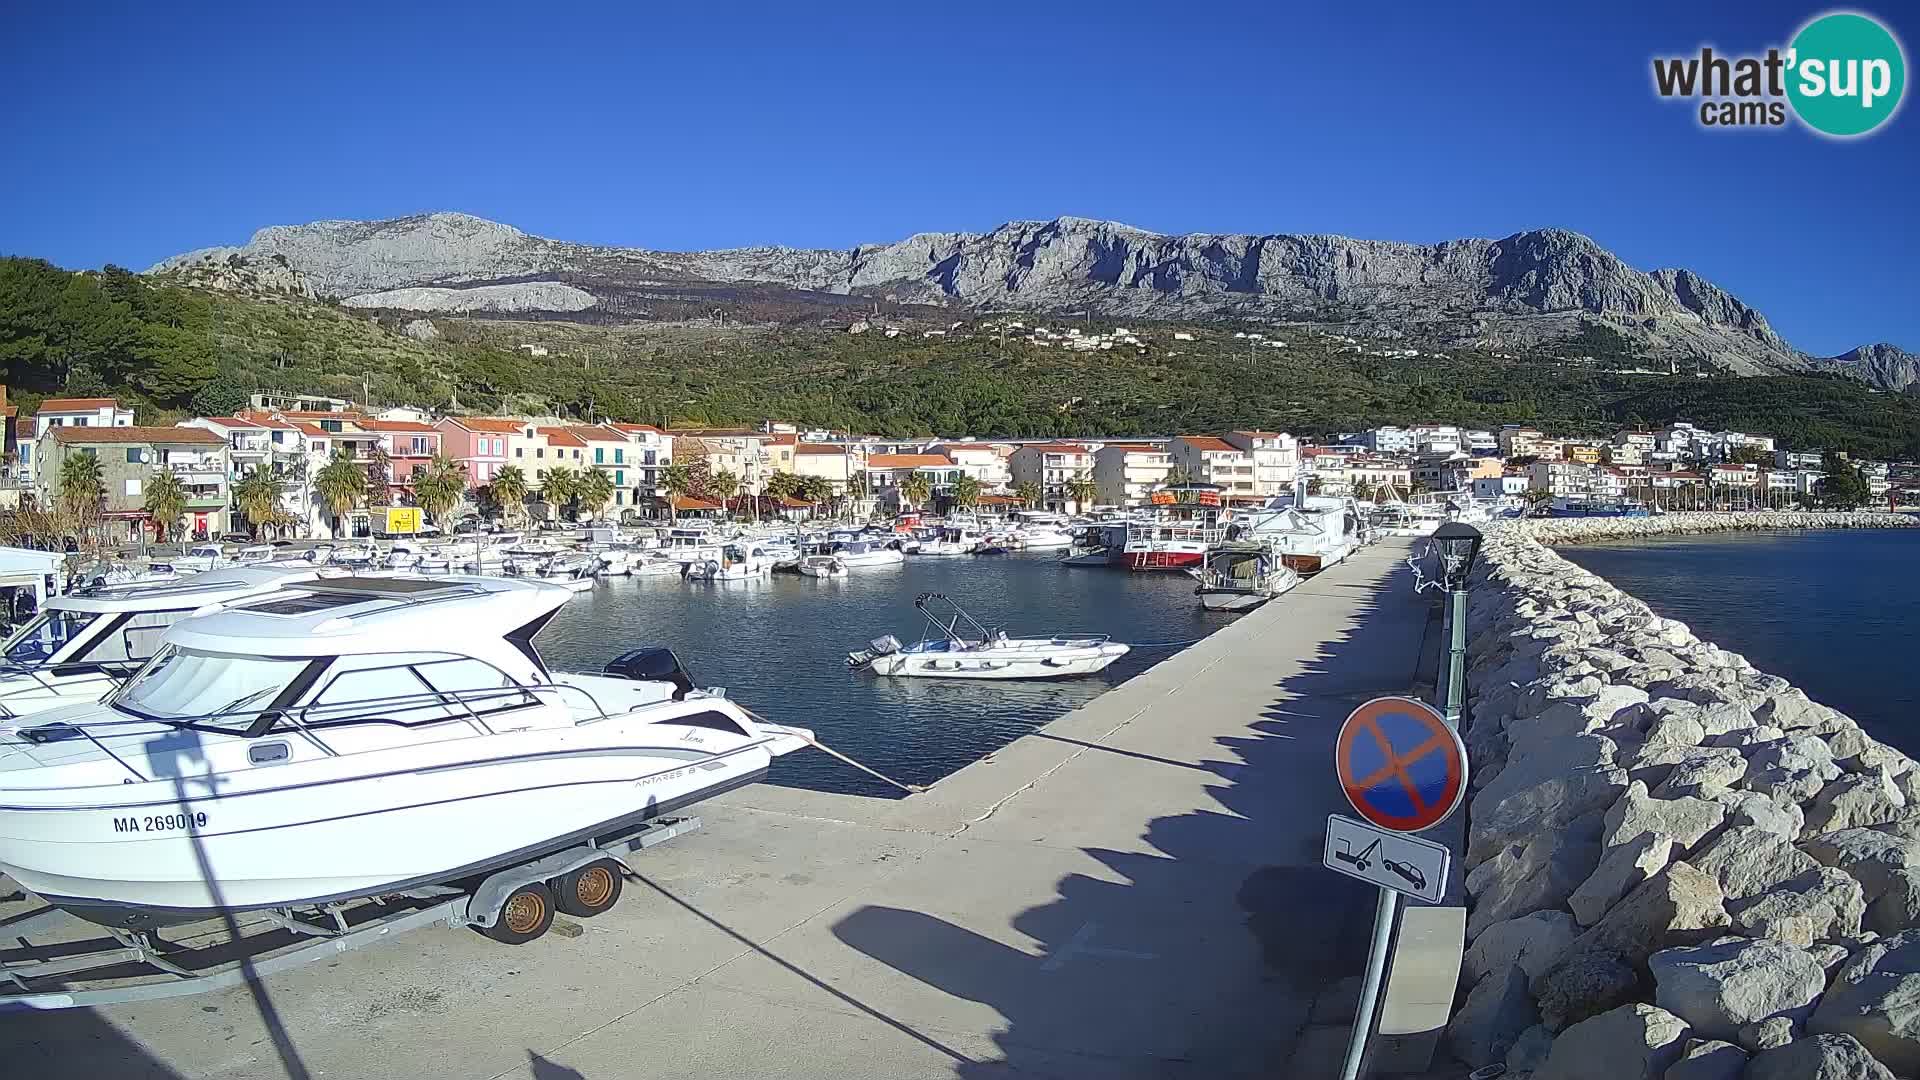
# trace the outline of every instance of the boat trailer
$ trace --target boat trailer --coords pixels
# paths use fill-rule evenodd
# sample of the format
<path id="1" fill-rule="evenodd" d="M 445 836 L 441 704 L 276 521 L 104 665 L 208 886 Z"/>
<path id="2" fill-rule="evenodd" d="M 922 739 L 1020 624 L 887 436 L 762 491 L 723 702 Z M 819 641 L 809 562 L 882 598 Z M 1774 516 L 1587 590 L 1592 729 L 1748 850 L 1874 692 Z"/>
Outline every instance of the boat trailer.
<path id="1" fill-rule="evenodd" d="M 133 931 L 90 924 L 50 905 L 0 921 L 0 989 L 11 983 L 16 992 L 0 995 L 0 1012 L 79 1008 L 190 996 L 221 990 L 386 941 L 424 926 L 470 927 L 513 945 L 539 937 L 552 924 L 552 903 L 536 927 L 513 925 L 521 912 L 514 906 L 529 889 L 538 892 L 598 863 L 612 861 L 631 874 L 624 857 L 701 828 L 700 817 L 660 818 L 611 843 L 582 845 L 495 872 L 469 890 L 438 886 L 326 904 L 316 908 L 237 912 L 214 944 L 194 945 L 164 941 L 153 931 Z M 611 907 L 620 892 L 615 878 L 597 911 Z M 76 926 L 108 936 L 74 941 Z M 189 926 L 202 927 L 223 917 L 215 915 Z M 72 983 L 113 983 L 81 988 Z M 41 988 L 51 979 L 59 988 Z M 241 920 L 253 924 L 236 930 Z"/>

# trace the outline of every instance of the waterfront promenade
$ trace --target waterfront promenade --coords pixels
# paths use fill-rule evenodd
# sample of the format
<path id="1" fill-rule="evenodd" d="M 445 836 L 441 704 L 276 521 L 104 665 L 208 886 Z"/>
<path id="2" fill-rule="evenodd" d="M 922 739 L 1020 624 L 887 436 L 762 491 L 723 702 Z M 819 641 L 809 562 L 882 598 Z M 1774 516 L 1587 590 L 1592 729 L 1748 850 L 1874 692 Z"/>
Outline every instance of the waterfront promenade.
<path id="1" fill-rule="evenodd" d="M 0 1058 L 9 1074 L 39 1077 L 374 1077 L 628 1080 L 643 1077 L 1190 1077 L 1316 1075 L 1346 1030 L 1321 993 L 1361 967 L 1373 892 L 1318 866 L 1325 815 L 1344 806 L 1330 768 L 1334 730 L 1356 703 L 1411 687 L 1431 607 L 1407 587 L 1404 542 L 1386 542 L 914 797 L 891 802 L 758 785 L 700 807 L 707 828 L 633 858 L 639 873 L 614 911 L 520 948 L 498 946 L 469 931 L 437 928 L 267 980 L 259 989 L 87 1012 L 0 1017 Z"/>

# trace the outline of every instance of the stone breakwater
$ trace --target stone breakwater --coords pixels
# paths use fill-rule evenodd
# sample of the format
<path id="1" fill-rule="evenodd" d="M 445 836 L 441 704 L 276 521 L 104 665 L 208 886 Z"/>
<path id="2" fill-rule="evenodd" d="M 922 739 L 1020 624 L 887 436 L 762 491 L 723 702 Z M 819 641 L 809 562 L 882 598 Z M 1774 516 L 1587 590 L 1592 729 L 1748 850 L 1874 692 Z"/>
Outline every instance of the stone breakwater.
<path id="1" fill-rule="evenodd" d="M 1666 513 L 1658 516 L 1639 518 L 1543 518 L 1504 522 L 1495 527 L 1503 532 L 1529 537 L 1550 545 L 1716 532 L 1852 528 L 1920 528 L 1920 516 L 1883 512 L 1823 512 L 1789 511 L 1731 512 L 1696 511 Z"/>
<path id="2" fill-rule="evenodd" d="M 1464 868 L 1469 907 L 1461 1002 L 1447 1032 L 1454 1055 L 1472 1068 L 1505 1061 L 1508 1077 L 1534 1080 L 1920 1078 L 1920 770 L 1905 756 L 1874 741 L 1853 721 L 1555 554 L 1545 543 L 1721 528 L 1886 526 L 1888 514 L 1687 514 L 1655 518 L 1509 522 L 1490 528 L 1472 583 L 1469 619 L 1471 796 Z"/>

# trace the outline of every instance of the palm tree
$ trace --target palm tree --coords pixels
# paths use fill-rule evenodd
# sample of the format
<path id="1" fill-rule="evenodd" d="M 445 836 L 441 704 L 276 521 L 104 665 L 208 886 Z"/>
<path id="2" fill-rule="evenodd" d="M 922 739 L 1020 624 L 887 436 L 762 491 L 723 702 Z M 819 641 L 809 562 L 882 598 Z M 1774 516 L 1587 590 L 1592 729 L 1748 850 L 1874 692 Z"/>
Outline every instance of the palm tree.
<path id="1" fill-rule="evenodd" d="M 724 507 L 739 490 L 740 483 L 738 477 L 729 471 L 724 469 L 713 473 L 711 480 L 712 489 Z"/>
<path id="2" fill-rule="evenodd" d="M 659 486 L 667 491 L 670 516 L 670 522 L 677 520 L 677 501 L 684 498 L 691 492 L 693 485 L 692 469 L 687 465 L 680 463 L 671 463 L 661 469 L 659 476 Z"/>
<path id="3" fill-rule="evenodd" d="M 1040 484 L 1032 481 L 1026 481 L 1015 486 L 1015 493 L 1025 507 L 1032 508 L 1037 507 L 1043 501 L 1044 493 Z"/>
<path id="4" fill-rule="evenodd" d="M 587 510 L 591 518 L 598 518 L 603 507 L 614 497 L 614 486 L 610 477 L 606 472 L 598 468 L 584 470 L 576 485 L 575 495 L 580 505 Z"/>
<path id="5" fill-rule="evenodd" d="M 970 474 L 961 474 L 952 485 L 952 501 L 955 506 L 965 509 L 971 509 L 977 505 L 982 489 L 980 480 Z"/>
<path id="6" fill-rule="evenodd" d="M 491 480 L 492 496 L 510 522 L 522 512 L 528 489 L 524 472 L 517 466 L 508 465 L 502 468 Z"/>
<path id="7" fill-rule="evenodd" d="M 915 507 L 921 506 L 931 497 L 932 485 L 930 477 L 923 472 L 913 471 L 901 480 L 897 487 L 898 496 L 902 501 Z"/>
<path id="8" fill-rule="evenodd" d="M 1073 501 L 1077 512 L 1083 513 L 1090 507 L 1097 495 L 1097 486 L 1088 472 L 1083 470 L 1065 485 L 1066 492 Z"/>
<path id="9" fill-rule="evenodd" d="M 185 490 L 174 473 L 165 469 L 151 473 L 144 485 L 144 507 L 159 534 L 160 541 L 164 543 L 171 537 L 184 514 L 187 498 Z"/>
<path id="10" fill-rule="evenodd" d="M 440 524 L 445 515 L 458 505 L 467 488 L 467 475 L 463 467 L 444 455 L 435 455 L 427 465 L 413 476 L 414 497 L 419 506 L 425 510 L 435 524 Z"/>
<path id="11" fill-rule="evenodd" d="M 578 498 L 580 477 L 574 470 L 563 466 L 556 466 L 538 473 L 543 500 L 556 512 L 570 510 Z"/>
<path id="12" fill-rule="evenodd" d="M 70 514 L 83 520 L 90 520 L 99 507 L 100 501 L 104 495 L 104 485 L 100 464 L 96 456 L 89 452 L 73 452 L 61 464 L 59 486 L 62 501 Z"/>
<path id="13" fill-rule="evenodd" d="M 243 514 L 249 525 L 249 532 L 257 538 L 259 527 L 276 518 L 285 486 L 284 482 L 264 466 L 256 465 L 232 487 L 233 503 Z"/>
<path id="14" fill-rule="evenodd" d="M 343 535 L 340 522 L 367 497 L 369 485 L 366 469 L 354 461 L 352 451 L 342 446 L 330 462 L 315 473 L 313 484 L 316 491 L 328 507 L 334 520 L 334 532 L 336 536 Z"/>
<path id="15" fill-rule="evenodd" d="M 1190 485 L 1193 481 L 1192 471 L 1186 466 L 1176 464 L 1170 468 L 1164 479 L 1164 486 L 1171 487 L 1182 487 Z"/>

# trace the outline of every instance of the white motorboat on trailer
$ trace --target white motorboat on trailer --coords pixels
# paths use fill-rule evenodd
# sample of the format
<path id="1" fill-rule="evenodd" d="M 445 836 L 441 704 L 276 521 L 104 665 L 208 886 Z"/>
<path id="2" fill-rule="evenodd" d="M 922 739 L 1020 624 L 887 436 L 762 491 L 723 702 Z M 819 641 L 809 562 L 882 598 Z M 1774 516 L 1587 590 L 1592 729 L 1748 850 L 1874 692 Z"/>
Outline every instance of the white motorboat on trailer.
<path id="1" fill-rule="evenodd" d="M 868 648 L 849 653 L 848 663 L 854 670 L 867 669 L 881 675 L 979 679 L 1029 679 L 1080 676 L 1099 672 L 1130 651 L 1128 645 L 1111 642 L 1105 635 L 1013 639 L 1003 632 L 986 628 L 943 593 L 924 593 L 913 602 L 937 635 L 904 647 L 892 634 L 871 641 Z M 936 601 L 944 607 L 937 613 L 928 606 Z"/>
<path id="2" fill-rule="evenodd" d="M 230 568 L 182 576 L 171 582 L 99 587 L 48 600 L 40 612 L 0 646 L 0 721 L 27 716 L 64 705 L 96 701 L 156 653 L 164 629 L 189 616 L 219 605 L 272 592 L 320 576 L 322 571 L 303 564 L 269 564 Z"/>
<path id="3" fill-rule="evenodd" d="M 1284 563 L 1280 556 L 1270 545 L 1264 543 L 1226 542 L 1210 549 L 1202 567 L 1188 571 L 1198 582 L 1195 592 L 1205 609 L 1238 612 L 1249 611 L 1290 590 L 1301 581 L 1298 573 Z"/>
<path id="4" fill-rule="evenodd" d="M 809 744 L 810 732 L 762 722 L 720 694 L 698 691 L 668 649 L 636 650 L 594 675 L 550 674 L 531 641 L 571 594 L 543 584 L 492 578 L 344 577 L 298 585 L 174 625 L 151 661 L 106 699 L 0 724 L 0 871 L 56 907 L 103 925 L 136 929 L 196 919 L 211 912 L 302 907 L 479 878 L 573 846 L 617 839 L 680 807 L 762 778 L 772 758 Z"/>

